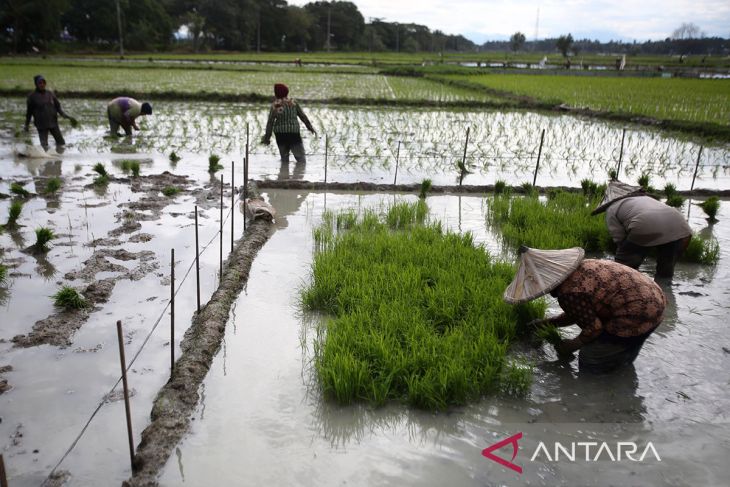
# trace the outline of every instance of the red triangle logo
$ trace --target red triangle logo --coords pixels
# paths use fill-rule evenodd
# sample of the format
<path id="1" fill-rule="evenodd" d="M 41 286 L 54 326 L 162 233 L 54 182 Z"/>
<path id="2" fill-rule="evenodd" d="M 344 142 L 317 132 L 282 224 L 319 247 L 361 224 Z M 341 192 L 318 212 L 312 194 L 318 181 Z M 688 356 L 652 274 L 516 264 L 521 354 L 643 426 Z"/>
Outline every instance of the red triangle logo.
<path id="1" fill-rule="evenodd" d="M 482 451 L 482 455 L 489 459 L 517 472 L 517 473 L 522 474 L 523 468 L 511 462 L 516 458 L 519 449 L 518 440 L 522 439 L 523 433 L 521 432 L 512 436 L 490 446 L 486 448 Z M 503 447 L 508 444 L 511 444 L 513 448 L 513 452 L 511 460 L 509 461 L 495 455 L 492 452 Z"/>

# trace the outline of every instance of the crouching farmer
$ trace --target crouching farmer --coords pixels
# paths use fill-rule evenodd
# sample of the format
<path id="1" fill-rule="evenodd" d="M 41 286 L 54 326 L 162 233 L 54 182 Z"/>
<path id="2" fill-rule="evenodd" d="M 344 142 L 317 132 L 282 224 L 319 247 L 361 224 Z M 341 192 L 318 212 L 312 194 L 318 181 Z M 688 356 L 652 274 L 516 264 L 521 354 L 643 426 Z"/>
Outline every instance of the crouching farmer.
<path id="1" fill-rule="evenodd" d="M 520 250 L 520 264 L 515 278 L 503 294 L 506 302 L 515 304 L 529 301 L 548 293 L 557 299 L 563 313 L 553 317 L 532 322 L 532 326 L 538 327 L 550 324 L 561 327 L 577 324 L 582 331 L 575 339 L 563 340 L 555 346 L 559 354 L 568 355 L 579 350 L 579 368 L 598 373 L 610 371 L 633 362 L 639 353 L 646 339 L 661 323 L 666 303 L 666 298 L 661 288 L 653 281 L 639 271 L 613 261 L 606 260 L 584 259 L 584 251 L 580 248 L 560 250 L 543 250 L 531 249 L 523 246 Z"/>
<path id="2" fill-rule="evenodd" d="M 132 98 L 126 97 L 118 97 L 109 102 L 107 107 L 107 111 L 111 135 L 115 136 L 119 136 L 118 130 L 121 125 L 127 137 L 132 135 L 132 129 L 140 130 L 135 121 L 138 116 L 152 115 L 152 108 L 150 104 L 146 102 L 142 103 Z"/>

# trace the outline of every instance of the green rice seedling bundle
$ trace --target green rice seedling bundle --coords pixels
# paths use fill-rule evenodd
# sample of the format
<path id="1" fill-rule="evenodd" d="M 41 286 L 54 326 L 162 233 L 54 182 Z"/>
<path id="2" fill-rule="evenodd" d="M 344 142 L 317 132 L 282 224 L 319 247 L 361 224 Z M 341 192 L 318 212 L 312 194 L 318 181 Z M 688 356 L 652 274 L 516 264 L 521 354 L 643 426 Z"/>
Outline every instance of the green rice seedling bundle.
<path id="1" fill-rule="evenodd" d="M 419 197 L 422 201 L 423 200 L 425 199 L 432 186 L 432 181 L 429 179 L 424 179 L 421 184 L 420 189 Z"/>
<path id="2" fill-rule="evenodd" d="M 56 237 L 52 229 L 45 227 L 40 227 L 35 230 L 36 236 L 36 242 L 33 247 L 38 251 L 44 252 L 48 250 L 48 243 Z"/>
<path id="3" fill-rule="evenodd" d="M 611 249 L 613 244 L 603 218 L 592 216 L 591 212 L 598 202 L 597 197 L 587 198 L 581 194 L 569 193 L 560 191 L 546 202 L 534 197 L 516 197 L 512 198 L 508 195 L 497 195 L 488 199 L 487 221 L 499 229 L 505 242 L 516 248 L 522 245 L 543 249 L 558 249 L 578 246 L 590 251 L 599 251 Z"/>
<path id="4" fill-rule="evenodd" d="M 130 164 L 130 168 L 133 177 L 139 177 L 140 173 L 140 165 L 139 161 L 131 161 Z"/>
<path id="5" fill-rule="evenodd" d="M 707 216 L 707 220 L 712 223 L 719 221 L 715 218 L 720 207 L 720 201 L 718 196 L 712 196 L 697 206 L 701 207 Z"/>
<path id="6" fill-rule="evenodd" d="M 561 334 L 557 326 L 551 324 L 547 324 L 540 327 L 535 331 L 534 336 L 541 342 L 546 342 L 552 345 L 558 345 L 562 340 Z"/>
<path id="7" fill-rule="evenodd" d="M 20 183 L 14 182 L 10 184 L 10 189 L 11 193 L 23 198 L 27 198 L 30 194 Z"/>
<path id="8" fill-rule="evenodd" d="M 672 197 L 673 195 L 677 194 L 677 190 L 675 185 L 672 183 L 667 183 L 664 188 L 664 193 L 667 198 L 668 199 Z"/>
<path id="9" fill-rule="evenodd" d="M 505 181 L 501 180 L 497 180 L 494 185 L 494 193 L 497 194 L 501 194 L 505 192 L 507 188 L 506 183 Z"/>
<path id="10" fill-rule="evenodd" d="M 61 308 L 67 311 L 87 308 L 90 307 L 90 303 L 79 294 L 77 290 L 69 286 L 64 286 L 51 297 L 54 299 L 54 306 Z"/>
<path id="11" fill-rule="evenodd" d="M 104 165 L 102 163 L 98 163 L 93 167 L 93 171 L 99 175 L 93 180 L 93 184 L 97 186 L 103 186 L 107 185 L 109 181 L 107 172 Z"/>
<path id="12" fill-rule="evenodd" d="M 10 205 L 7 226 L 15 226 L 20 215 L 22 211 L 23 206 L 22 202 L 18 201 L 13 201 Z"/>
<path id="13" fill-rule="evenodd" d="M 209 157 L 209 167 L 208 172 L 212 174 L 213 173 L 217 172 L 219 170 L 223 169 L 223 165 L 219 164 L 220 158 L 219 156 L 215 154 L 211 154 Z"/>
<path id="14" fill-rule="evenodd" d="M 473 401 L 486 394 L 503 390 L 525 392 L 531 376 L 525 371 L 511 369 L 505 356 L 510 344 L 517 336 L 522 319 L 544 312 L 540 303 L 513 307 L 503 302 L 502 293 L 514 275 L 513 265 L 494 261 L 481 246 L 475 245 L 471 236 L 444 232 L 438 223 L 416 224 L 423 202 L 411 204 L 409 213 L 393 205 L 383 216 L 369 210 L 360 216 L 356 225 L 339 233 L 326 221 L 317 230 L 330 235 L 331 245 L 316 253 L 312 267 L 312 283 L 302 290 L 301 299 L 304 308 L 328 313 L 332 318 L 319 326 L 313 344 L 314 370 L 325 396 L 343 404 L 363 400 L 378 405 L 391 400 L 402 401 L 420 408 L 439 410 Z M 412 224 L 393 228 L 389 222 L 400 219 L 394 213 L 411 215 Z"/>
<path id="15" fill-rule="evenodd" d="M 609 180 L 614 181 L 618 180 L 618 171 L 615 169 L 610 169 L 608 172 L 608 174 Z"/>
<path id="16" fill-rule="evenodd" d="M 668 196 L 665 203 L 669 206 L 676 208 L 681 208 L 685 202 L 685 198 L 679 194 L 675 193 L 670 196 Z"/>
<path id="17" fill-rule="evenodd" d="M 527 395 L 531 387 L 535 368 L 525 363 L 513 362 L 504 367 L 500 381 L 500 389 L 505 394 L 518 397 L 523 397 Z"/>
<path id="18" fill-rule="evenodd" d="M 172 151 L 169 155 L 169 159 L 172 163 L 176 163 L 181 160 L 181 156 L 177 155 L 175 151 Z"/>
<path id="19" fill-rule="evenodd" d="M 386 216 L 386 220 L 389 227 L 393 229 L 401 229 L 416 225 L 422 225 L 428 214 L 428 208 L 423 200 L 419 200 L 419 202 L 415 204 L 404 202 L 394 204 L 389 209 Z"/>
<path id="20" fill-rule="evenodd" d="M 56 192 L 61 188 L 62 184 L 62 180 L 57 177 L 53 177 L 47 180 L 44 192 L 47 194 L 52 194 Z"/>
<path id="21" fill-rule="evenodd" d="M 121 161 L 121 168 L 122 170 L 125 174 L 130 172 L 131 170 L 131 166 L 132 160 L 131 160 L 126 159 Z"/>
<path id="22" fill-rule="evenodd" d="M 687 248 L 680 259 L 687 262 L 709 265 L 714 265 L 719 261 L 720 251 L 719 242 L 713 237 L 706 239 L 696 234 L 693 235 Z"/>
<path id="23" fill-rule="evenodd" d="M 181 192 L 180 188 L 173 186 L 166 186 L 162 191 L 163 195 L 167 197 L 172 197 L 176 195 Z"/>
<path id="24" fill-rule="evenodd" d="M 645 190 L 646 191 L 648 191 L 649 186 L 650 182 L 650 174 L 648 173 L 642 173 L 638 179 L 637 182 L 641 188 Z"/>
<path id="25" fill-rule="evenodd" d="M 537 189 L 532 183 L 528 182 L 525 182 L 521 184 L 521 186 L 522 190 L 526 196 L 531 197 L 537 198 L 539 194 Z"/>
<path id="26" fill-rule="evenodd" d="M 5 285 L 7 281 L 7 267 L 1 264 L 0 265 L 0 285 Z"/>

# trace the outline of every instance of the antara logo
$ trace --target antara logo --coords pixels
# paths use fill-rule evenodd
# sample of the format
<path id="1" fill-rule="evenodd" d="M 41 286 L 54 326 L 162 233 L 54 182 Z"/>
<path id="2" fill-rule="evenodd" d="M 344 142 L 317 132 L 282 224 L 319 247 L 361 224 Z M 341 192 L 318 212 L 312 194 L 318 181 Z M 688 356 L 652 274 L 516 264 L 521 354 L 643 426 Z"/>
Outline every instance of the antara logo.
<path id="1" fill-rule="evenodd" d="M 551 450 L 541 440 L 529 460 L 532 461 L 539 460 L 551 462 L 566 461 L 575 462 L 582 459 L 587 462 L 606 461 L 616 462 L 625 460 L 636 462 L 643 462 L 648 455 L 653 457 L 661 463 L 662 460 L 652 442 L 648 442 L 641 451 L 636 442 L 618 442 L 612 447 L 609 443 L 588 441 L 584 442 L 572 442 L 565 444 L 556 441 Z M 521 474 L 523 470 L 521 466 L 513 463 L 519 450 L 518 442 L 524 435 L 520 432 L 496 443 L 486 448 L 481 452 L 483 456 Z M 507 445 L 512 445 L 512 456 L 509 461 L 492 453 Z"/>

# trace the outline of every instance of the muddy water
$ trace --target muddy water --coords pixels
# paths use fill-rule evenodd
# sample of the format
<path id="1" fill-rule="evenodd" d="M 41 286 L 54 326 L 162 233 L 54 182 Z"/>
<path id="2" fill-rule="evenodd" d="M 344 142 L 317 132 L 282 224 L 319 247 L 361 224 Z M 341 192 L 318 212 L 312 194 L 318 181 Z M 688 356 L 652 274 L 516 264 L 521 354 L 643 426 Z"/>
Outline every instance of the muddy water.
<path id="1" fill-rule="evenodd" d="M 723 203 L 721 222 L 708 230 L 702 217 L 692 215 L 691 226 L 717 236 L 724 248 L 719 266 L 712 268 L 680 264 L 673 284 L 666 289 L 670 301 L 666 319 L 644 348 L 634 367 L 605 377 L 582 373 L 575 363 L 560 363 L 551 348 L 516 347 L 515 354 L 525 356 L 536 365 L 536 378 L 527 399 L 489 398 L 470 406 L 435 415 L 395 405 L 373 410 L 364 406 L 340 407 L 321 399 L 311 372 L 311 329 L 317 317 L 302 314 L 296 306 L 298 291 L 307 279 L 313 244 L 311 232 L 325 208 L 377 206 L 391 201 L 393 196 L 326 195 L 279 191 L 268 195 L 284 213 L 279 229 L 255 260 L 246 293 L 241 295 L 226 331 L 226 340 L 202 388 L 205 398 L 199 405 L 192 430 L 168 462 L 161 478 L 162 485 L 208 485 L 213 478 L 220 485 L 616 485 L 722 485 L 730 473 L 726 460 L 730 450 L 728 369 L 730 340 L 724 332 L 728 310 L 730 227 L 725 221 L 730 215 L 730 205 Z M 483 202 L 475 197 L 434 196 L 428 199 L 433 215 L 447 222 L 450 228 L 475 231 L 476 240 L 497 251 L 499 241 L 485 230 Z M 618 442 L 636 442 L 639 459 L 650 441 L 658 456 L 649 451 L 643 462 L 611 461 L 606 451 L 593 463 L 598 446 L 579 446 L 574 461 L 553 461 L 556 441 L 569 450 L 574 442 L 606 442 L 616 459 Z M 515 463 L 523 469 L 521 475 L 482 456 L 482 449 L 518 433 L 523 433 Z M 512 452 L 509 445 L 494 454 L 510 461 Z M 541 441 L 548 447 L 550 459 L 538 448 Z M 654 271 L 650 261 L 643 270 Z M 585 448 L 589 448 L 589 461 L 585 461 Z"/>

